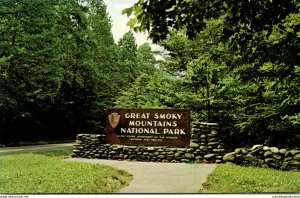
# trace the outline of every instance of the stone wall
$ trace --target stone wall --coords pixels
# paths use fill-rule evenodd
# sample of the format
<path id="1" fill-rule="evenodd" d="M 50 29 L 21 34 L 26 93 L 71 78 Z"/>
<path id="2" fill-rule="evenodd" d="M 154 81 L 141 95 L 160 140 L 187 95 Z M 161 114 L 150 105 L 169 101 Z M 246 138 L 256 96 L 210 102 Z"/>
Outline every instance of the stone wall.
<path id="1" fill-rule="evenodd" d="M 191 137 L 190 146 L 182 148 L 162 146 L 131 146 L 107 144 L 105 141 L 105 136 L 97 134 L 78 134 L 73 152 L 72 157 L 83 158 L 111 159 L 118 160 L 140 161 L 153 162 L 172 162 L 177 163 L 181 162 L 212 163 L 224 163 L 229 162 L 241 165 L 247 165 L 263 167 L 267 167 L 281 169 L 300 169 L 300 150 L 295 150 L 281 149 L 274 147 L 269 147 L 261 145 L 255 145 L 251 148 L 237 148 L 233 153 L 226 150 L 222 141 L 222 137 L 219 133 L 218 124 L 201 122 L 194 122 L 191 131 Z"/>
<path id="2" fill-rule="evenodd" d="M 224 162 L 230 162 L 241 165 L 248 165 L 261 167 L 265 167 L 288 170 L 289 169 L 300 169 L 300 150 L 293 149 L 295 150 L 282 149 L 275 147 L 271 147 L 260 145 L 255 145 L 251 148 L 238 148 L 233 152 L 227 153 L 223 158 Z"/>
<path id="3" fill-rule="evenodd" d="M 79 134 L 77 137 L 73 152 L 72 157 L 87 158 L 112 159 L 119 160 L 141 161 L 160 162 L 181 162 L 216 163 L 223 163 L 223 156 L 225 152 L 224 145 L 218 131 L 218 124 L 201 122 L 195 122 L 192 127 L 191 134 L 191 139 L 190 146 L 184 148 L 161 146 L 131 146 L 107 144 L 105 141 L 105 136 L 94 134 Z"/>

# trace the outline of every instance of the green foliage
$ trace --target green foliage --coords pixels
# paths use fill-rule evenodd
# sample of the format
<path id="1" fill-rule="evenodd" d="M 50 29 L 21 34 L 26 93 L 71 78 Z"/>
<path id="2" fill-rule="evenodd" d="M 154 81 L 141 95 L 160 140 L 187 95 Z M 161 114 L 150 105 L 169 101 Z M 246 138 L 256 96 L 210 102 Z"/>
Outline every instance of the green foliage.
<path id="1" fill-rule="evenodd" d="M 69 162 L 63 161 L 58 157 L 48 157 L 53 154 L 42 155 L 38 154 L 21 154 L 19 155 L 15 155 L 1 156 L 0 159 L 1 172 L 0 183 L 0 192 L 4 193 L 50 193 L 111 193 L 117 191 L 125 185 L 131 180 L 131 176 L 126 172 L 117 170 L 108 166 L 75 162 Z"/>
<path id="2" fill-rule="evenodd" d="M 172 93 L 171 92 L 172 83 L 170 79 L 166 78 L 163 74 L 158 71 L 156 71 L 153 75 L 149 75 L 145 73 L 142 74 L 138 77 L 129 90 L 124 90 L 121 96 L 117 99 L 116 103 L 115 103 L 117 107 L 128 108 L 162 108 L 166 107 L 169 100 L 173 98 L 167 95 Z"/>
<path id="3" fill-rule="evenodd" d="M 93 0 L 79 1 L 73 0 L 63 1 L 59 0 L 53 1 L 2 1 L 0 8 L 0 26 L 1 32 L 0 55 L 0 127 L 5 133 L 1 139 L 7 141 L 53 139 L 73 139 L 79 131 L 91 132 L 100 131 L 104 122 L 100 119 L 103 114 L 105 108 L 112 105 L 120 83 L 111 83 L 114 76 L 119 73 L 117 62 L 117 47 L 114 43 L 111 31 L 111 23 L 106 12 L 106 7 L 102 0 Z"/>
<path id="4" fill-rule="evenodd" d="M 228 129 L 233 133 L 238 136 L 241 141 L 246 133 L 249 138 L 248 140 L 244 140 L 244 143 L 263 143 L 271 145 L 282 145 L 289 146 L 293 145 L 297 146 L 299 139 L 298 129 L 299 125 L 290 121 L 299 110 L 295 105 L 297 105 L 297 100 L 295 100 L 293 94 L 286 94 L 297 87 L 291 87 L 296 84 L 287 84 L 279 79 L 271 80 L 267 78 L 253 79 L 253 82 L 245 82 L 239 77 L 226 77 L 222 83 L 222 87 L 219 91 L 219 98 L 224 97 L 220 100 L 218 100 L 219 104 L 228 110 L 220 112 L 222 116 L 225 120 L 223 125 L 228 125 L 227 121 L 230 119 L 235 128 Z M 290 100 L 294 101 L 291 103 L 287 102 Z"/>
<path id="5" fill-rule="evenodd" d="M 291 13 L 298 13 L 297 1 L 291 0 L 277 0 L 265 1 L 261 0 L 255 1 L 231 1 L 225 0 L 221 1 L 217 0 L 209 1 L 184 0 L 179 2 L 171 0 L 159 1 L 139 0 L 131 7 L 123 10 L 123 13 L 129 16 L 133 15 L 132 25 L 134 30 L 139 31 L 149 31 L 150 37 L 155 42 L 165 39 L 170 33 L 169 29 L 174 29 L 178 30 L 182 29 L 186 29 L 186 34 L 191 38 L 195 38 L 198 32 L 206 28 L 206 19 L 217 18 L 224 15 L 225 17 L 226 27 L 223 32 L 224 40 L 234 36 L 236 40 L 232 41 L 241 44 L 247 45 L 247 40 L 251 39 L 253 33 L 263 30 L 270 31 L 272 30 L 272 26 L 283 19 Z"/>
<path id="6" fill-rule="evenodd" d="M 111 24 L 103 0 L 65 1 L 59 0 L 47 1 L 1 1 L 0 6 L 0 91 L 0 140 L 5 140 L 33 138 L 70 139 L 82 130 L 86 133 L 103 132 L 105 109 L 113 106 L 139 108 L 186 108 L 192 110 L 192 118 L 221 123 L 224 135 L 228 137 L 228 142 L 240 147 L 248 144 L 261 143 L 277 146 L 291 147 L 299 145 L 300 116 L 299 89 L 300 85 L 299 46 L 299 27 L 300 23 L 299 2 L 294 0 L 250 1 L 200 1 L 192 0 L 176 1 L 170 0 L 160 1 L 140 0 L 131 7 L 122 12 L 132 17 L 128 23 L 135 31 L 149 30 L 150 37 L 165 48 L 163 60 L 157 61 L 149 45 L 145 44 L 138 47 L 132 32 L 128 32 L 115 45 L 111 32 Z"/>
<path id="7" fill-rule="evenodd" d="M 189 87 L 190 84 L 186 81 L 180 78 L 176 78 L 166 75 L 162 70 L 158 69 L 150 75 L 146 73 L 142 73 L 133 84 L 129 90 L 124 90 L 119 98 L 115 102 L 116 107 L 121 108 L 177 108 L 181 109 L 182 108 L 195 110 L 191 112 L 192 120 L 198 120 L 203 117 L 206 117 L 203 115 L 198 115 L 201 108 L 199 105 L 203 100 L 195 94 L 195 87 Z"/>
<path id="8" fill-rule="evenodd" d="M 145 44 L 140 45 L 137 50 L 137 65 L 136 69 L 140 74 L 143 73 L 147 73 L 148 75 L 152 75 L 155 71 L 156 70 L 155 66 L 157 63 L 157 62 L 154 56 L 154 52 L 152 51 L 151 46 L 147 43 L 143 43 Z"/>
<path id="9" fill-rule="evenodd" d="M 201 192 L 210 193 L 263 193 L 270 192 L 268 193 L 285 192 L 298 192 L 300 180 L 299 181 L 300 172 L 295 172 L 281 171 L 277 170 L 262 168 L 247 167 L 243 167 L 231 164 L 223 164 L 218 166 L 214 172 L 210 174 L 207 180 L 203 185 L 204 189 L 201 190 Z"/>
<path id="10" fill-rule="evenodd" d="M 129 32 L 125 33 L 123 37 L 119 40 L 118 45 L 118 50 L 119 50 L 118 54 L 119 58 L 118 60 L 122 74 L 122 78 L 123 88 L 128 88 L 133 83 L 135 79 L 138 75 L 137 62 L 137 45 L 133 34 L 130 30 Z"/>
<path id="11" fill-rule="evenodd" d="M 221 123 L 224 133 L 232 143 L 245 144 L 261 143 L 291 147 L 298 145 L 300 139 L 299 132 L 299 81 L 299 26 L 300 22 L 299 11 L 300 2 L 291 0 L 253 1 L 196 1 L 192 0 L 176 2 L 171 0 L 163 1 L 140 0 L 131 7 L 122 11 L 130 15 L 134 15 L 136 19 L 133 29 L 137 31 L 148 30 L 150 35 L 154 42 L 159 42 L 170 52 L 163 65 L 167 72 L 175 76 L 179 76 L 190 80 L 187 86 L 194 87 L 192 104 L 197 101 L 198 107 L 190 105 L 190 108 L 200 115 L 198 118 Z M 186 98 L 188 94 L 183 94 Z"/>
<path id="12" fill-rule="evenodd" d="M 181 83 L 177 83 L 177 86 L 181 86 L 182 93 L 179 101 L 185 101 L 185 108 L 189 108 L 194 111 L 197 118 L 206 121 L 218 121 L 218 104 L 216 101 L 216 94 L 219 87 L 219 82 L 225 74 L 227 72 L 225 62 L 229 52 L 227 46 L 220 42 L 220 37 L 223 26 L 223 18 L 209 21 L 206 29 L 198 35 L 194 41 L 190 40 L 181 32 L 174 31 L 168 38 L 160 43 L 169 51 L 162 66 L 171 75 L 176 76 L 181 78 Z"/>

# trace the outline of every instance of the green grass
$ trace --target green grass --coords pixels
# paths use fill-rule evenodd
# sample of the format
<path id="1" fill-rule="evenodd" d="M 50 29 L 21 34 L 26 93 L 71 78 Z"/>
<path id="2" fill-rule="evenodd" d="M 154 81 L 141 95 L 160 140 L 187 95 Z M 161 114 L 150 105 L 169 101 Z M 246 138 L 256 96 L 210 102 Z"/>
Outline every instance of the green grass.
<path id="1" fill-rule="evenodd" d="M 44 149 L 39 151 L 35 151 L 32 153 L 42 155 L 50 157 L 54 157 L 63 159 L 64 158 L 69 158 L 71 155 L 73 151 L 73 148 L 58 148 L 54 149 Z"/>
<path id="2" fill-rule="evenodd" d="M 91 164 L 76 162 L 71 162 L 63 161 L 62 159 L 70 155 L 72 149 L 57 149 L 55 150 L 41 151 L 33 153 L 12 155 L 0 156 L 0 193 L 69 193 L 109 193 L 116 192 L 129 183 L 132 178 L 127 172 L 106 166 L 97 164 Z"/>
<path id="3" fill-rule="evenodd" d="M 202 192 L 209 193 L 248 193 L 281 192 L 300 192 L 300 172 L 283 171 L 271 169 L 264 168 L 248 167 L 244 167 L 231 164 L 220 164 L 212 174 L 210 174 L 207 180 L 203 186 L 203 190 L 199 190 Z"/>

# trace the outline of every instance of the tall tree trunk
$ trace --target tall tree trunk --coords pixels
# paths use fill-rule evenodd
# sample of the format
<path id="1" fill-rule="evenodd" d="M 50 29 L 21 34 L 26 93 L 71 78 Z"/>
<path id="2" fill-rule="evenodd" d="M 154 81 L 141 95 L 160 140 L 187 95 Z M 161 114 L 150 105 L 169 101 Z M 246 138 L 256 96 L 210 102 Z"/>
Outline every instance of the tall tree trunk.
<path id="1" fill-rule="evenodd" d="M 206 87 L 207 97 L 207 122 L 210 122 L 211 116 L 211 112 L 210 107 L 211 109 L 210 98 L 210 86 L 208 83 Z"/>
<path id="2" fill-rule="evenodd" d="M 0 123 L 0 144 L 4 144 L 4 140 L 5 128 L 5 118 L 1 118 Z"/>

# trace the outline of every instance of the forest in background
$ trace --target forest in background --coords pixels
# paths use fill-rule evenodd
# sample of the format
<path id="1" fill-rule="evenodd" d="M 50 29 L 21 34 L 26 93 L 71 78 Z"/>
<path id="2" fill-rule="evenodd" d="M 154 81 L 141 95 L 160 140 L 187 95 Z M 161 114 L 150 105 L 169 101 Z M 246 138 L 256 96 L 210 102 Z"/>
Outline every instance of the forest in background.
<path id="1" fill-rule="evenodd" d="M 148 30 L 152 40 L 164 48 L 163 58 L 158 61 L 149 44 L 137 46 L 133 34 L 129 31 L 118 42 L 114 41 L 111 31 L 111 22 L 106 10 L 106 6 L 102 0 L 23 0 L 0 2 L 0 140 L 4 143 L 15 141 L 31 141 L 55 139 L 74 139 L 78 133 L 104 133 L 105 110 L 112 107 L 133 108 L 183 108 L 191 110 L 193 120 L 219 123 L 228 146 L 244 146 L 259 143 L 275 146 L 299 147 L 300 137 L 300 99 L 299 30 L 300 23 L 299 2 L 295 0 L 243 1 L 218 0 L 208 1 L 185 0 L 179 1 L 170 0 L 158 1 L 141 0 L 123 12 L 129 16 L 135 16 L 127 23 L 136 31 Z"/>

